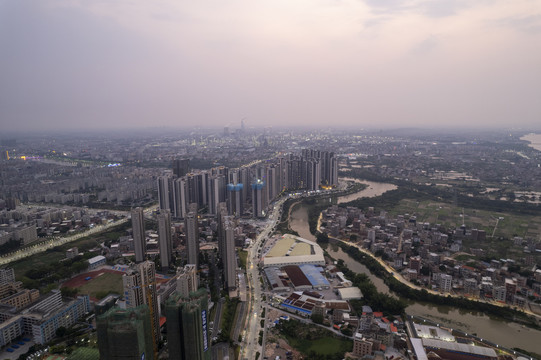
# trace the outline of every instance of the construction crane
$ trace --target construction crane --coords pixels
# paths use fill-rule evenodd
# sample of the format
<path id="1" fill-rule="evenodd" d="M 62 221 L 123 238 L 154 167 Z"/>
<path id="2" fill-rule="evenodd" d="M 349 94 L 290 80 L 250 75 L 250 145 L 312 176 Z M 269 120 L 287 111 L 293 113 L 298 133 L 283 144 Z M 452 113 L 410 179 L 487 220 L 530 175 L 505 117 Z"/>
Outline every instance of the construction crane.
<path id="1" fill-rule="evenodd" d="M 158 359 L 158 344 L 159 334 L 157 333 L 159 328 L 159 318 L 158 320 L 158 324 L 155 323 L 156 321 L 154 309 L 154 300 L 153 295 L 152 288 L 156 289 L 155 280 L 151 283 L 145 285 L 145 291 L 147 300 L 147 304 L 149 308 L 150 316 L 152 324 L 152 339 L 154 355 L 154 359 Z"/>

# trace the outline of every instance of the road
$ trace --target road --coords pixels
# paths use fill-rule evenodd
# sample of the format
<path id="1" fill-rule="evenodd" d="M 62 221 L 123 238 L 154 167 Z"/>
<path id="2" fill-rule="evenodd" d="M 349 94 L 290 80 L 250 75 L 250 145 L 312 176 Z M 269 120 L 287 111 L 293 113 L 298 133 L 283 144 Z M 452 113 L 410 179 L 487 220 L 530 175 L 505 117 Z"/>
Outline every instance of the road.
<path id="1" fill-rule="evenodd" d="M 235 319 L 235 325 L 231 337 L 235 343 L 236 341 L 237 343 L 239 334 L 241 334 L 245 316 L 246 306 L 246 304 L 248 303 L 240 301 L 238 306 Z"/>
<path id="2" fill-rule="evenodd" d="M 281 209 L 285 199 L 282 199 L 276 202 L 273 210 L 265 227 L 256 238 L 255 242 L 248 248 L 247 266 L 248 282 L 249 304 L 249 309 L 247 319 L 247 324 L 245 332 L 244 340 L 241 345 L 241 358 L 249 360 L 254 359 L 257 351 L 262 352 L 261 347 L 258 342 L 260 327 L 260 319 L 262 303 L 261 298 L 262 292 L 258 265 L 259 261 L 259 253 L 265 240 L 272 232 L 277 223 L 280 218 Z"/>
<path id="3" fill-rule="evenodd" d="M 128 222 L 128 218 L 126 216 L 125 218 L 110 222 L 103 225 L 99 225 L 80 233 L 65 237 L 55 237 L 26 248 L 3 255 L 0 259 L 0 266 L 40 253 L 44 252 L 49 249 L 75 241 L 88 236 L 98 234 L 105 231 Z M 157 209 L 157 206 L 153 206 L 143 210 L 147 216 L 153 211 Z"/>

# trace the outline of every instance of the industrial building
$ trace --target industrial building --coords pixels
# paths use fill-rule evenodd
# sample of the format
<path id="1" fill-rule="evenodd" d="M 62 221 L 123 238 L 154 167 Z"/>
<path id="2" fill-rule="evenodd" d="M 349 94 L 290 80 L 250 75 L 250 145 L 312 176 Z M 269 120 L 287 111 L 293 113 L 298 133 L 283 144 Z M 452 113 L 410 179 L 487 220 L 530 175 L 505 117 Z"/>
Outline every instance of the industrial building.
<path id="1" fill-rule="evenodd" d="M 498 357 L 494 349 L 486 347 L 439 340 L 433 339 L 428 339 L 422 339 L 422 343 L 427 353 L 433 352 L 443 359 L 456 360 L 496 360 Z"/>
<path id="2" fill-rule="evenodd" d="M 313 242 L 290 234 L 286 234 L 279 238 L 273 246 L 264 257 L 263 263 L 265 267 L 271 266 L 278 267 L 289 265 L 302 265 L 304 264 L 325 265 L 325 261 L 323 251 L 320 246 Z"/>
<path id="3" fill-rule="evenodd" d="M 338 310 L 346 312 L 350 312 L 351 308 L 348 302 L 344 300 L 327 300 L 313 296 L 315 294 L 308 294 L 305 292 L 294 292 L 282 302 L 280 306 L 301 315 L 310 316 L 315 308 L 320 305 L 324 305 L 326 310 Z"/>
<path id="4" fill-rule="evenodd" d="M 295 265 L 288 265 L 283 267 L 283 269 L 287 274 L 292 284 L 296 290 L 319 289 L 328 289 L 330 285 L 329 281 L 321 274 L 324 270 L 323 268 L 310 264 L 304 264 L 299 266 Z"/>
<path id="5" fill-rule="evenodd" d="M 269 284 L 273 291 L 286 291 L 290 289 L 287 275 L 283 271 L 276 267 L 268 267 L 264 268 L 264 272 Z"/>
<path id="6" fill-rule="evenodd" d="M 455 342 L 455 337 L 448 331 L 439 327 L 413 323 L 414 327 L 417 337 L 422 338 L 439 340 L 446 341 Z"/>
<path id="7" fill-rule="evenodd" d="M 340 298 L 343 300 L 362 299 L 363 295 L 360 289 L 356 287 L 348 287 L 346 288 L 340 288 L 337 290 Z"/>

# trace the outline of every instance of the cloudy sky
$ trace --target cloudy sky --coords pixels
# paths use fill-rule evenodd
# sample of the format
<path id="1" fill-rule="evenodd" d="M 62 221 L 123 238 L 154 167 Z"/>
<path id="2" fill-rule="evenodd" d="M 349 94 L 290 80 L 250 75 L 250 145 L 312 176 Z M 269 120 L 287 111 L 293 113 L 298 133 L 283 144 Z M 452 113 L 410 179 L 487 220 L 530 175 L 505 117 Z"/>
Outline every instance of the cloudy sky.
<path id="1" fill-rule="evenodd" d="M 504 126 L 541 127 L 541 0 L 533 0 L 141 0 L 0 0 L 0 125 L 5 130 L 145 127 L 238 126 L 244 117 L 247 126 L 313 125 L 322 126 L 354 125 L 362 127 L 427 126 Z"/>

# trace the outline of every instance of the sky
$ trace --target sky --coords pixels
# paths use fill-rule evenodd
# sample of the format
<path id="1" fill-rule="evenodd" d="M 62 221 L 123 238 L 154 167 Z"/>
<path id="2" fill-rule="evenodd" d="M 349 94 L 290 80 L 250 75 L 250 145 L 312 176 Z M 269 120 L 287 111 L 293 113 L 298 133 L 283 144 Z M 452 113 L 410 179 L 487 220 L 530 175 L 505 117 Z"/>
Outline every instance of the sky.
<path id="1" fill-rule="evenodd" d="M 277 126 L 360 127 L 512 127 L 541 128 L 541 0 L 226 0 L 0 0 L 0 129 L 7 131 L 192 127 L 239 127 L 243 118 L 247 127 Z"/>

